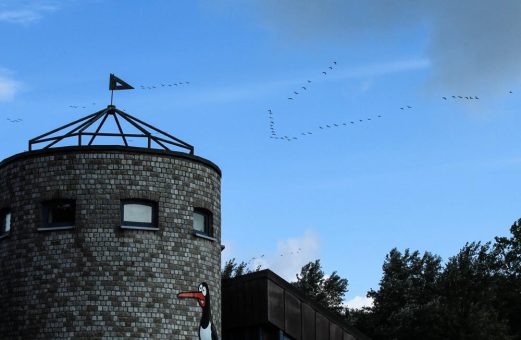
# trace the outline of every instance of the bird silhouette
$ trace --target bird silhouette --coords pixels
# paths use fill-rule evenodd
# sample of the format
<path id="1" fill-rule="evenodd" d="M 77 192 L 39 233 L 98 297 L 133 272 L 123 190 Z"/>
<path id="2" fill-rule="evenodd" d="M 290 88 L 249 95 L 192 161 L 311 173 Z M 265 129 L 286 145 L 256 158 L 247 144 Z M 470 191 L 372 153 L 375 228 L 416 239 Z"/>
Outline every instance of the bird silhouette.
<path id="1" fill-rule="evenodd" d="M 292 97 L 288 97 L 289 100 L 293 100 L 293 98 Z"/>
<path id="2" fill-rule="evenodd" d="M 307 90 L 307 88 L 303 86 L 301 88 L 305 90 Z"/>
<path id="3" fill-rule="evenodd" d="M 325 75 L 327 75 L 327 73 L 325 71 L 321 72 Z"/>
<path id="4" fill-rule="evenodd" d="M 202 282 L 199 286 L 197 291 L 181 292 L 177 294 L 177 298 L 191 298 L 196 299 L 202 311 L 202 315 L 199 323 L 198 334 L 200 340 L 217 340 L 219 339 L 216 328 L 213 322 L 211 312 L 211 307 L 210 290 L 208 285 L 206 282 Z"/>
<path id="5" fill-rule="evenodd" d="M 338 63 L 335 61 L 333 61 L 333 64 L 336 65 Z"/>
<path id="6" fill-rule="evenodd" d="M 313 82 L 311 80 L 307 80 L 308 84 L 309 83 Z"/>
<path id="7" fill-rule="evenodd" d="M 294 90 L 294 94 L 298 95 L 299 93 L 295 91 Z"/>
<path id="8" fill-rule="evenodd" d="M 333 67 L 329 66 L 329 69 L 333 70 Z"/>
<path id="9" fill-rule="evenodd" d="M 445 97 L 441 97 L 445 100 L 447 100 L 447 98 Z"/>
<path id="10" fill-rule="evenodd" d="M 407 106 L 408 109 L 409 107 L 409 109 L 413 107 L 409 106 Z"/>

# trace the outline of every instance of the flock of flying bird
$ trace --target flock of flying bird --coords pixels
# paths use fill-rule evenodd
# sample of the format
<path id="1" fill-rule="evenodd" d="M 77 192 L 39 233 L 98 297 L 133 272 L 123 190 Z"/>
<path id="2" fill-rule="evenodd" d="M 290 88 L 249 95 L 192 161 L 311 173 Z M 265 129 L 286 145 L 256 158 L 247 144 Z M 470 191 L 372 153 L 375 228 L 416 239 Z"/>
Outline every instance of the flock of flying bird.
<path id="1" fill-rule="evenodd" d="M 185 81 L 183 82 L 179 82 L 171 84 L 165 84 L 147 85 L 141 85 L 138 87 L 142 90 L 151 90 L 163 88 L 168 87 L 183 86 L 188 85 L 191 83 L 189 81 Z"/>
<path id="2" fill-rule="evenodd" d="M 154 90 L 164 88 L 179 86 L 185 86 L 190 84 L 190 82 L 189 81 L 185 81 L 183 82 L 179 82 L 170 84 L 170 83 L 166 84 L 146 85 L 139 85 L 139 89 L 144 90 Z M 84 105 L 70 105 L 67 107 L 71 108 L 76 109 L 87 109 L 88 107 Z M 96 105 L 95 101 L 90 105 Z"/>
<path id="3" fill-rule="evenodd" d="M 287 135 L 282 135 L 277 132 L 275 120 L 275 115 L 273 109 L 268 109 L 268 117 L 270 133 L 270 139 L 288 141 L 288 142 L 297 140 L 302 137 L 306 136 L 313 135 L 313 130 L 302 131 L 296 135 L 289 136 Z M 382 118 L 382 114 L 380 114 L 362 119 L 355 119 L 347 121 L 331 123 L 322 125 L 315 128 L 315 132 L 319 132 L 320 130 L 324 130 L 345 127 Z M 308 79 L 306 84 L 301 86 L 299 90 L 295 90 L 291 96 L 286 99 L 293 101 L 304 92 L 308 92 L 313 81 Z M 477 100 L 481 99 L 477 95 L 469 96 L 454 95 L 450 96 L 446 96 L 440 97 L 444 100 L 454 99 L 455 100 Z M 333 61 L 326 71 L 322 71 L 322 76 L 327 76 L 329 72 L 334 70 L 338 62 Z M 414 108 L 410 105 L 406 105 L 399 108 L 401 110 L 409 110 Z M 509 94 L 513 94 L 513 91 L 509 91 Z"/>
<path id="4" fill-rule="evenodd" d="M 302 251 L 301 247 L 300 249 L 299 247 L 298 250 L 293 251 L 279 254 L 280 257 L 292 255 L 296 255 L 301 253 Z M 263 254 L 259 256 L 257 256 L 251 257 L 248 261 L 247 263 L 248 265 L 252 263 L 253 261 L 262 259 L 266 256 Z"/>
<path id="5" fill-rule="evenodd" d="M 5 119 L 11 123 L 19 123 L 23 121 L 23 119 L 19 118 L 13 119 L 7 118 Z"/>
<path id="6" fill-rule="evenodd" d="M 270 134 L 270 139 L 289 141 L 295 141 L 302 137 L 312 135 L 314 134 L 313 130 L 306 130 L 292 136 L 279 134 L 276 128 L 275 117 L 274 110 L 268 109 L 268 115 Z M 355 119 L 347 121 L 330 123 L 315 127 L 314 131 L 319 132 L 323 130 L 345 127 L 382 118 L 382 114 L 380 114 L 362 119 Z M 308 78 L 305 83 L 301 84 L 286 98 L 291 101 L 294 101 L 311 90 L 314 82 Z M 151 85 L 139 85 L 140 90 L 152 90 L 171 87 L 184 86 L 191 84 L 189 81 Z M 440 97 L 446 101 L 451 99 L 454 100 L 467 100 L 469 101 L 481 99 L 476 95 L 471 96 L 453 95 L 451 96 L 446 96 Z M 322 77 L 327 77 L 329 73 L 334 72 L 337 65 L 337 61 L 334 61 L 321 72 Z M 24 120 L 20 118 L 13 119 L 6 118 L 8 122 L 14 124 L 22 122 Z M 79 109 L 86 109 L 89 107 L 82 105 L 69 105 L 68 108 Z M 409 110 L 413 108 L 411 105 L 401 106 L 399 110 Z M 513 91 L 509 91 L 508 94 L 513 94 Z M 92 106 L 97 105 L 93 101 Z"/>

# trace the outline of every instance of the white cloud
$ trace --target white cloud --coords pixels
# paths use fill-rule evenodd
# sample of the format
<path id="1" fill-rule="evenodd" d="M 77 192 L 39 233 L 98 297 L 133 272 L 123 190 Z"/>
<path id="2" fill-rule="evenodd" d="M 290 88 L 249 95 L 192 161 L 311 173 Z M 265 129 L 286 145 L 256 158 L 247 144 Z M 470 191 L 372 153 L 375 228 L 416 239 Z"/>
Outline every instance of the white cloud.
<path id="1" fill-rule="evenodd" d="M 364 307 L 372 307 L 373 305 L 373 299 L 368 297 L 360 296 L 355 296 L 355 297 L 349 300 L 344 304 L 351 309 L 360 309 Z"/>
<path id="2" fill-rule="evenodd" d="M 27 25 L 35 22 L 41 19 L 46 14 L 54 12 L 60 8 L 55 1 L 19 1 L 10 6 L 5 4 L 0 7 L 0 22 Z"/>
<path id="3" fill-rule="evenodd" d="M 253 267 L 260 265 L 264 268 L 268 268 L 286 280 L 291 282 L 296 280 L 296 274 L 299 273 L 302 266 L 319 258 L 320 243 L 318 235 L 311 231 L 306 231 L 302 236 L 279 241 L 277 243 L 277 249 L 276 253 L 270 256 L 254 260 Z"/>
<path id="4" fill-rule="evenodd" d="M 14 98 L 20 87 L 20 83 L 6 76 L 0 75 L 0 101 L 10 101 Z"/>

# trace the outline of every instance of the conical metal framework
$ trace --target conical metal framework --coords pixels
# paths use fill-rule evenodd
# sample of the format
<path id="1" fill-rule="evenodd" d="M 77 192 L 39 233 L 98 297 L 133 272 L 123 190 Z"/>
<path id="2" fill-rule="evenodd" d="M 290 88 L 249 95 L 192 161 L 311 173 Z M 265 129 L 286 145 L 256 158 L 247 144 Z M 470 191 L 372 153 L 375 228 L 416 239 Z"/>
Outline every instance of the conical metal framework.
<path id="1" fill-rule="evenodd" d="M 29 140 L 29 151 L 33 150 L 33 145 L 41 143 L 49 143 L 42 149 L 47 149 L 59 142 L 66 139 L 77 137 L 78 146 L 87 145 L 92 145 L 97 136 L 116 137 L 121 137 L 125 146 L 129 146 L 127 137 L 147 138 L 147 148 L 152 148 L 152 141 L 164 150 L 170 150 L 167 145 L 173 145 L 188 150 L 190 154 L 194 154 L 194 147 L 187 143 L 123 111 L 118 109 L 113 104 L 104 109 L 94 113 Z M 119 133 L 108 133 L 100 131 L 109 116 L 112 116 L 118 128 Z M 120 118 L 132 125 L 142 133 L 124 133 L 120 123 Z M 95 125 L 100 121 L 95 131 L 91 132 L 85 131 L 90 127 Z M 83 144 L 83 136 L 91 137 L 87 144 Z M 68 128 L 72 128 L 65 133 L 63 133 Z M 154 135 L 148 129 L 155 131 Z"/>

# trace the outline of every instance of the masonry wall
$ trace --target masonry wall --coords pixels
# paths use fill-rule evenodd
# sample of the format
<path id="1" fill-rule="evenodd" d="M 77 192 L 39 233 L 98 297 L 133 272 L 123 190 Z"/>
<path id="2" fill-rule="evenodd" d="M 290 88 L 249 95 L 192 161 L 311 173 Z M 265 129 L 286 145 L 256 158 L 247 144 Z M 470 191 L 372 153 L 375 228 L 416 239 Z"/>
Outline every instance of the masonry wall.
<path id="1" fill-rule="evenodd" d="M 198 157 L 172 152 L 156 152 L 146 149 L 113 147 L 76 147 L 27 152 L 0 162 L 0 208 L 11 208 L 11 233 L 0 240 L 0 338 L 114 338 L 119 337 L 185 339 L 196 339 L 202 310 L 193 299 L 177 299 L 178 292 L 196 290 L 199 283 L 205 280 L 211 289 L 213 321 L 221 335 L 220 262 L 221 223 L 220 218 L 220 170 L 212 163 Z M 148 199 L 158 202 L 158 231 L 120 229 L 120 203 L 121 199 Z M 76 203 L 76 224 L 74 229 L 57 231 L 38 231 L 41 221 L 41 202 L 49 199 L 74 199 Z M 192 234 L 192 214 L 194 206 L 205 208 L 213 212 L 214 240 L 200 238 Z"/>

